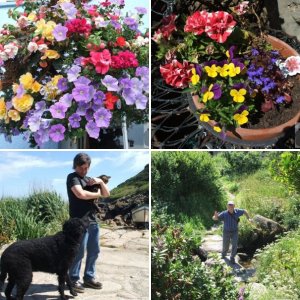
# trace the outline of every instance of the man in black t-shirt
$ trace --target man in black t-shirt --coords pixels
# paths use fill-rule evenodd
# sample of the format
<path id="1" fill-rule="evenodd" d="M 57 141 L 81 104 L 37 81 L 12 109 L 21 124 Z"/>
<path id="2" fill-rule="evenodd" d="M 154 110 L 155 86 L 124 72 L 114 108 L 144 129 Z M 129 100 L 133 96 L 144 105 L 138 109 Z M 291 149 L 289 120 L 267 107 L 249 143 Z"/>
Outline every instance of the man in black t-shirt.
<path id="1" fill-rule="evenodd" d="M 74 262 L 69 271 L 70 277 L 77 292 L 84 292 L 84 287 L 98 289 L 102 289 L 102 283 L 95 281 L 95 266 L 98 255 L 100 251 L 99 242 L 99 226 L 96 220 L 96 212 L 93 204 L 91 200 L 101 197 L 108 197 L 110 194 L 109 190 L 105 183 L 99 178 L 91 178 L 86 176 L 91 163 L 90 157 L 84 153 L 78 153 L 74 159 L 73 166 L 74 172 L 68 175 L 67 180 L 67 189 L 69 201 L 69 213 L 71 218 L 76 217 L 82 217 L 89 212 L 90 224 L 88 229 L 84 237 L 78 254 L 74 261 Z M 83 277 L 84 285 L 79 284 L 81 263 L 84 256 L 85 248 L 87 251 L 86 264 Z M 91 192 L 83 189 L 87 186 L 93 185 L 95 184 L 99 184 L 101 188 L 99 188 L 98 192 Z"/>

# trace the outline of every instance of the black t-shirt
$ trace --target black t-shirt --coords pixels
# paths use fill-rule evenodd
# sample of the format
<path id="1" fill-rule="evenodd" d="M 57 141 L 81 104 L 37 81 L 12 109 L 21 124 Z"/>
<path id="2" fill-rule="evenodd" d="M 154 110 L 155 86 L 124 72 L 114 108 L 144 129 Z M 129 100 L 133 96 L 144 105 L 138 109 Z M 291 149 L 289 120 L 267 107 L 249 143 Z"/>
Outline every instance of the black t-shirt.
<path id="1" fill-rule="evenodd" d="M 91 222 L 92 221 L 96 221 L 96 212 L 93 204 L 91 200 L 84 200 L 77 198 L 75 194 L 72 192 L 71 188 L 76 185 L 81 185 L 83 189 L 87 186 L 87 182 L 89 181 L 90 177 L 84 176 L 85 177 L 81 177 L 75 172 L 72 173 L 67 176 L 67 190 L 69 201 L 69 213 L 71 218 L 76 217 L 80 218 L 82 217 L 87 213 L 91 211 L 92 213 L 90 217 Z"/>

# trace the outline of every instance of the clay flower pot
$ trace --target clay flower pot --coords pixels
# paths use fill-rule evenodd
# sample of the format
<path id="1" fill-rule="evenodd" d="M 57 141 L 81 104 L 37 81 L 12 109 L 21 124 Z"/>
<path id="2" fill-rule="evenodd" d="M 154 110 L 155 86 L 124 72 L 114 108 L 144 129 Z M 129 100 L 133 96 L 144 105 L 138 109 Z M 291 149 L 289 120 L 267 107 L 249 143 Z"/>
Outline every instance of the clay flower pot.
<path id="1" fill-rule="evenodd" d="M 260 129 L 250 129 L 239 127 L 234 130 L 236 131 L 226 131 L 226 135 L 232 142 L 239 141 L 243 141 L 256 142 L 260 143 L 266 141 L 276 140 L 285 134 L 286 131 L 293 126 L 299 121 L 300 117 L 300 110 L 294 117 L 287 122 L 278 126 L 270 128 Z M 283 57 L 286 58 L 290 56 L 295 56 L 300 55 L 294 49 L 284 42 L 273 36 L 268 36 L 267 41 L 273 46 L 274 50 L 278 50 Z M 203 104 L 199 102 L 199 95 L 193 95 L 190 104 L 190 109 L 194 112 L 199 109 L 203 108 Z M 208 124 L 213 127 L 215 123 L 214 121 L 210 121 L 205 124 Z M 296 99 L 296 101 L 300 101 L 300 99 Z M 216 132 L 215 134 L 219 136 Z"/>

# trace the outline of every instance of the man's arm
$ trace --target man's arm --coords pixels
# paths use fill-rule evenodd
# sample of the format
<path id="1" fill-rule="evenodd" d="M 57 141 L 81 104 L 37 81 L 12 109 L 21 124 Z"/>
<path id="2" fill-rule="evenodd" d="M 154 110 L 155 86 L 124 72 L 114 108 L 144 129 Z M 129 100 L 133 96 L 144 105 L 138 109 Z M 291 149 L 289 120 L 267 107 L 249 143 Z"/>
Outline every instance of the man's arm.
<path id="1" fill-rule="evenodd" d="M 102 195 L 100 190 L 99 188 L 98 192 L 90 192 L 83 189 L 81 185 L 75 185 L 71 187 L 71 191 L 73 192 L 76 197 L 82 200 L 90 200 L 98 198 Z"/>
<path id="2" fill-rule="evenodd" d="M 101 188 L 101 195 L 97 197 L 108 197 L 110 196 L 110 192 L 107 185 L 105 184 L 101 178 L 91 178 L 88 182 L 87 184 L 89 185 L 100 184 Z"/>
<path id="3" fill-rule="evenodd" d="M 246 211 L 248 210 L 244 210 L 244 213 L 248 220 L 248 221 L 252 222 L 252 219 L 250 217 L 248 212 Z"/>

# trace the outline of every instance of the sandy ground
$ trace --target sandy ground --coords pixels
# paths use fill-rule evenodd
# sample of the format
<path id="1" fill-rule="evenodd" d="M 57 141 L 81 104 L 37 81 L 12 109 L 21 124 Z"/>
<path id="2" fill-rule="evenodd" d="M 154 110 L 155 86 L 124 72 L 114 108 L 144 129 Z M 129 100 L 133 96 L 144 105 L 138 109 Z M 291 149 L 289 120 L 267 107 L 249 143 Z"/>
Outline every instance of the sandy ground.
<path id="1" fill-rule="evenodd" d="M 94 300 L 101 299 L 105 300 L 120 299 L 129 299 L 144 300 L 149 299 L 149 230 L 137 230 L 117 228 L 101 228 L 101 252 L 97 262 L 97 279 L 104 285 L 102 290 L 87 289 L 82 293 L 73 299 L 80 300 Z M 45 273 L 35 272 L 33 276 L 33 281 L 23 300 L 50 300 L 59 299 L 59 294 L 57 290 L 57 279 L 55 275 Z M 0 299 L 5 299 L 4 294 L 2 291 Z M 71 294 L 66 289 L 66 296 Z M 0 253 L 5 250 L 1 248 Z M 82 270 L 85 268 L 83 264 Z"/>

